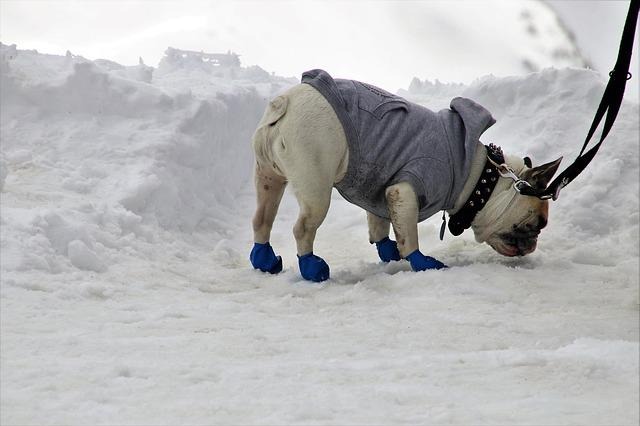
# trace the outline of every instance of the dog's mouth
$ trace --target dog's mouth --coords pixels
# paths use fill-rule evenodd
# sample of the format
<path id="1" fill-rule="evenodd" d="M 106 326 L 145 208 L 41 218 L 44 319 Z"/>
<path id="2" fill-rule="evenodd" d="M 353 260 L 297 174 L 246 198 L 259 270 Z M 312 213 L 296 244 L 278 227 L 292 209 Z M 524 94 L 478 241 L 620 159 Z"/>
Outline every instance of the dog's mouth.
<path id="1" fill-rule="evenodd" d="M 538 236 L 540 232 L 539 230 L 534 230 L 526 231 L 516 229 L 511 233 L 501 234 L 498 239 L 489 244 L 497 251 L 497 252 L 505 256 L 511 257 L 518 256 L 524 256 L 531 253 L 536 250 Z"/>

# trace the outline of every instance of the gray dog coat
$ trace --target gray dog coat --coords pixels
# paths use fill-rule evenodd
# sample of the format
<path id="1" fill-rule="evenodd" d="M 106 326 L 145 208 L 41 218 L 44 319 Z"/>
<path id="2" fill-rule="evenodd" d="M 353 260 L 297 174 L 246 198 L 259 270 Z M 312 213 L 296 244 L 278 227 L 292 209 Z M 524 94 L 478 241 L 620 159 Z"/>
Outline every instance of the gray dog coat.
<path id="1" fill-rule="evenodd" d="M 385 197 L 385 188 L 402 181 L 410 183 L 417 196 L 419 207 L 419 222 L 442 210 L 451 209 L 466 183 L 480 135 L 496 121 L 485 108 L 469 99 L 458 97 L 451 101 L 450 108 L 435 112 L 371 85 L 353 80 L 333 79 L 326 71 L 315 69 L 302 74 L 302 82 L 311 85 L 323 95 L 333 108 L 344 130 L 348 144 L 349 158 L 346 176 L 335 186 L 345 199 L 382 218 L 390 218 Z"/>

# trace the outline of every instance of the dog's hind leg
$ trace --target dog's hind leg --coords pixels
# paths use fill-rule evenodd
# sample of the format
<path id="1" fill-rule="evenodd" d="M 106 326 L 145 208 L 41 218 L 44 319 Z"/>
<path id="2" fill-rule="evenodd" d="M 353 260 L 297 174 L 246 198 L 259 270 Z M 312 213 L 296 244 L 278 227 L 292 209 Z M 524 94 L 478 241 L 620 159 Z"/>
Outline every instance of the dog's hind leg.
<path id="1" fill-rule="evenodd" d="M 256 211 L 252 221 L 254 236 L 254 246 L 250 255 L 250 260 L 255 269 L 259 269 L 264 272 L 277 273 L 282 270 L 282 261 L 280 256 L 276 256 L 272 248 L 269 243 L 271 231 L 286 184 L 286 180 L 282 177 L 268 170 L 264 167 L 260 167 L 256 163 L 255 173 L 254 177 L 257 197 L 257 202 Z"/>
<path id="2" fill-rule="evenodd" d="M 293 233 L 296 241 L 300 272 L 305 279 L 317 282 L 323 281 L 329 278 L 329 267 L 323 259 L 313 253 L 314 243 L 316 232 L 324 220 L 330 206 L 331 194 L 336 172 L 340 157 L 334 155 L 326 149 L 331 147 L 329 143 L 322 143 L 321 134 L 315 135 L 308 131 L 303 137 L 298 138 L 294 136 L 303 136 L 292 134 L 290 138 L 284 137 L 281 144 L 277 145 L 277 156 L 281 163 L 299 205 L 299 213 L 298 218 L 293 228 Z"/>
<path id="3" fill-rule="evenodd" d="M 286 184 L 286 180 L 282 177 L 268 171 L 262 170 L 256 165 L 255 176 L 254 175 L 257 199 L 256 211 L 252 221 L 254 236 L 254 242 L 263 244 L 269 242 L 271 231 Z"/>
<path id="4" fill-rule="evenodd" d="M 332 182 L 320 178 L 314 179 L 314 172 L 310 170 L 304 183 L 297 181 L 291 181 L 294 192 L 299 205 L 299 215 L 293 229 L 294 236 L 296 240 L 300 271 L 304 279 L 319 282 L 329 278 L 329 267 L 323 259 L 313 253 L 313 246 L 317 230 L 324 220 L 329 209 L 332 187 Z"/>
<path id="5" fill-rule="evenodd" d="M 392 260 L 400 260 L 401 258 L 395 241 L 389 239 L 390 221 L 368 212 L 367 213 L 367 217 L 369 236 L 369 240 L 371 244 L 375 243 L 380 259 L 384 262 L 388 262 Z"/>
<path id="6" fill-rule="evenodd" d="M 417 226 L 419 209 L 416 195 L 411 185 L 406 182 L 401 182 L 387 188 L 385 194 L 393 228 L 397 239 L 398 250 L 401 256 L 410 261 L 413 271 L 419 271 L 429 269 L 440 269 L 446 266 L 432 257 L 425 256 L 419 251 Z"/>

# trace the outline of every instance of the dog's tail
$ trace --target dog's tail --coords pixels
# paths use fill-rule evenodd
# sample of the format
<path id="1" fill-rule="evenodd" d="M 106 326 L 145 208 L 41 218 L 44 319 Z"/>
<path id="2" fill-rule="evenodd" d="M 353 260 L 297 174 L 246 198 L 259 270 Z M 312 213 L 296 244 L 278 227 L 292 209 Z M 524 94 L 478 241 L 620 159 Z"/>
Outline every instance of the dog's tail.
<path id="1" fill-rule="evenodd" d="M 281 174 L 274 160 L 273 146 L 276 139 L 281 136 L 278 130 L 277 122 L 283 117 L 287 110 L 288 100 L 287 96 L 278 96 L 269 103 L 261 121 L 253 136 L 252 143 L 258 167 L 267 167 L 273 169 L 279 174 Z"/>

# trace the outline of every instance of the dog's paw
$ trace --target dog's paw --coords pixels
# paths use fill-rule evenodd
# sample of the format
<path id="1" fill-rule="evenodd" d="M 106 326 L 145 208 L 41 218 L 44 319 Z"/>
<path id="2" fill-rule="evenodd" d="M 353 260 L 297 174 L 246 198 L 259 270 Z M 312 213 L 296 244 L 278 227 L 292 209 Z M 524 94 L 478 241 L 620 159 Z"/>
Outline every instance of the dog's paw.
<path id="1" fill-rule="evenodd" d="M 385 238 L 375 243 L 380 259 L 384 262 L 397 261 L 402 260 L 398 250 L 396 241 L 390 240 L 387 236 Z"/>
<path id="2" fill-rule="evenodd" d="M 432 257 L 423 255 L 418 249 L 405 258 L 410 262 L 411 266 L 414 271 L 422 271 L 432 269 L 439 269 L 448 268 L 446 265 Z"/>
<path id="3" fill-rule="evenodd" d="M 315 282 L 321 282 L 327 280 L 330 274 L 330 270 L 328 265 L 321 257 L 314 255 L 312 252 L 302 256 L 298 256 L 300 272 L 303 278 Z"/>
<path id="4" fill-rule="evenodd" d="M 253 267 L 262 271 L 263 272 L 268 272 L 272 274 L 276 274 L 282 271 L 282 261 L 281 256 L 276 256 L 268 241 L 266 244 L 255 243 L 252 250 L 249 258 Z"/>

